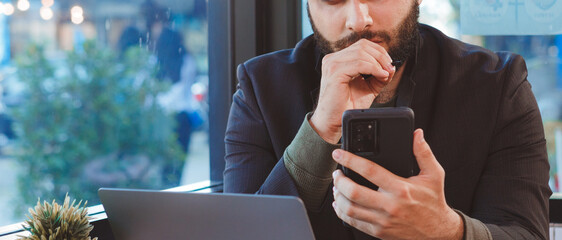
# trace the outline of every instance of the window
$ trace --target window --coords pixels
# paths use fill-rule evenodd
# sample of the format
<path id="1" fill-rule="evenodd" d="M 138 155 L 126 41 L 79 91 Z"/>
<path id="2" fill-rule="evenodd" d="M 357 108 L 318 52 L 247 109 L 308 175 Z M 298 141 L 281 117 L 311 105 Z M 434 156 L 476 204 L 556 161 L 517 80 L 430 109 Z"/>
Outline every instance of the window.
<path id="1" fill-rule="evenodd" d="M 11 3 L 4 1 L 0 6 L 0 160 L 0 226 L 23 221 L 29 207 L 34 206 L 38 199 L 61 201 L 67 193 L 73 198 L 87 200 L 89 206 L 99 204 L 97 189 L 103 187 L 162 189 L 209 179 L 208 66 L 206 0 L 143 0 L 121 1 L 18 0 Z"/>

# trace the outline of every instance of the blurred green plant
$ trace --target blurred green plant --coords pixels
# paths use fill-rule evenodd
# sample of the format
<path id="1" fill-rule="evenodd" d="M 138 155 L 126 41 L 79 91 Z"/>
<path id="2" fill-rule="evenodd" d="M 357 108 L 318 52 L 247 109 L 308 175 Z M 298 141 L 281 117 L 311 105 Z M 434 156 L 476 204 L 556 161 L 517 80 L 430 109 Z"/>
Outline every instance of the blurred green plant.
<path id="1" fill-rule="evenodd" d="M 184 155 L 176 141 L 173 118 L 162 109 L 157 102 L 157 95 L 170 88 L 168 83 L 156 79 L 156 63 L 145 49 L 131 47 L 121 59 L 109 49 L 100 47 L 94 41 L 86 41 L 81 48 L 68 52 L 62 60 L 56 61 L 47 60 L 43 46 L 33 44 L 21 55 L 16 57 L 17 75 L 25 90 L 22 101 L 11 108 L 16 136 L 16 156 L 23 169 L 18 179 L 20 197 L 19 213 L 38 198 L 63 200 L 67 192 L 78 198 L 87 199 L 93 204 L 99 203 L 97 192 L 99 187 L 162 188 L 169 182 L 178 182 L 179 176 L 162 176 L 163 166 L 178 168 L 183 167 Z"/>

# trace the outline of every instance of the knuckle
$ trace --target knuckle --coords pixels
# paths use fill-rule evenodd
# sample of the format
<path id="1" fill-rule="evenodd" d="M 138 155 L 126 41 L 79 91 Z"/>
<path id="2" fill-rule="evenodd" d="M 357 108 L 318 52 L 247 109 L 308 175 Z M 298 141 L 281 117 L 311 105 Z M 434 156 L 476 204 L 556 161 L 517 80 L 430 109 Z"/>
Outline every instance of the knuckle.
<path id="1" fill-rule="evenodd" d="M 334 179 L 333 177 L 333 182 L 334 186 L 339 186 L 340 184 L 341 178 L 339 177 L 335 177 Z M 339 194 L 339 191 L 335 192 L 336 191 L 332 192 L 335 194 Z"/>
<path id="2" fill-rule="evenodd" d="M 399 215 L 400 209 L 397 204 L 392 204 L 390 205 L 386 208 L 386 210 L 387 214 L 391 217 L 395 217 Z"/>
<path id="3" fill-rule="evenodd" d="M 446 175 L 446 173 L 444 169 L 441 165 L 438 165 L 436 172 L 438 177 L 439 175 L 440 179 L 441 179 L 445 177 Z"/>
<path id="4" fill-rule="evenodd" d="M 343 220 L 346 221 L 349 225 L 353 226 L 357 226 L 357 221 L 355 219 L 348 217 Z"/>
<path id="5" fill-rule="evenodd" d="M 344 210 L 344 214 L 349 217 L 352 218 L 356 217 L 357 213 L 355 209 L 354 210 L 353 206 L 349 206 L 348 208 Z"/>
<path id="6" fill-rule="evenodd" d="M 391 221 L 386 218 L 379 220 L 379 223 L 378 223 L 380 227 L 379 231 L 383 229 L 387 229 L 391 227 Z"/>
<path id="7" fill-rule="evenodd" d="M 361 51 L 357 54 L 359 55 L 361 59 L 370 59 L 371 57 L 372 56 L 365 51 Z"/>
<path id="8" fill-rule="evenodd" d="M 357 64 L 360 69 L 371 69 L 371 64 L 367 63 L 369 62 L 363 61 L 358 61 Z"/>
<path id="9" fill-rule="evenodd" d="M 359 41 L 362 46 L 368 46 L 371 42 L 368 40 L 364 38 L 361 38 Z"/>
<path id="10" fill-rule="evenodd" d="M 379 174 L 379 169 L 377 169 L 377 168 L 370 165 L 365 168 L 364 167 L 364 171 L 367 176 L 377 176 L 375 175 Z"/>
<path id="11" fill-rule="evenodd" d="M 422 154 L 426 156 L 431 155 L 431 151 L 429 147 L 426 145 L 424 145 L 421 151 Z"/>
<path id="12" fill-rule="evenodd" d="M 366 62 L 361 58 L 358 58 L 354 60 L 354 64 L 359 68 L 363 68 L 363 67 L 367 66 Z"/>
<path id="13" fill-rule="evenodd" d="M 326 54 L 322 60 L 323 63 L 327 62 L 327 61 L 331 60 L 331 59 L 333 55 L 333 53 L 329 53 L 331 54 Z"/>
<path id="14" fill-rule="evenodd" d="M 428 158 L 433 156 L 431 149 L 427 146 L 425 146 L 421 149 L 420 153 L 421 157 Z"/>
<path id="15" fill-rule="evenodd" d="M 360 39 L 358 42 L 358 43 L 361 48 L 364 48 L 368 47 L 368 44 L 366 39 Z"/>
<path id="16" fill-rule="evenodd" d="M 411 197 L 411 187 L 407 184 L 403 184 L 398 188 L 397 193 L 398 197 L 402 199 L 410 199 Z"/>
<path id="17" fill-rule="evenodd" d="M 361 194 L 358 188 L 356 187 L 351 187 L 349 193 L 349 199 L 353 201 L 353 200 L 357 200 L 361 195 Z"/>
<path id="18" fill-rule="evenodd" d="M 377 54 L 377 58 L 379 59 L 383 59 L 383 60 L 387 58 L 387 55 L 384 53 L 380 51 L 378 51 Z"/>

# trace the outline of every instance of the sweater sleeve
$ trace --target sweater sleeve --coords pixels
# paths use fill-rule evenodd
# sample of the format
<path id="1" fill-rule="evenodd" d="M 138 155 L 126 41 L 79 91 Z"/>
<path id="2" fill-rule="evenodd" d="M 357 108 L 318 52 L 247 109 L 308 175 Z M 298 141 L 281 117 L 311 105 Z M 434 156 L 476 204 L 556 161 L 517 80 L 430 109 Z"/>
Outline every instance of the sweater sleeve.
<path id="1" fill-rule="evenodd" d="M 309 122 L 310 112 L 305 118 L 297 134 L 292 142 L 287 148 L 284 153 L 284 164 L 289 174 L 293 179 L 302 200 L 309 211 L 314 211 L 319 209 L 324 201 L 327 192 L 332 181 L 332 172 L 336 170 L 337 164 L 332 158 L 331 154 L 333 150 L 340 148 L 340 146 L 329 143 L 325 141 L 314 131 Z"/>
<path id="2" fill-rule="evenodd" d="M 471 218 L 460 211 L 459 210 L 455 210 L 455 212 L 461 216 L 463 222 L 464 232 L 463 236 L 463 240 L 491 240 L 493 239 L 490 232 L 486 226 L 485 224 L 478 220 L 473 218 Z"/>

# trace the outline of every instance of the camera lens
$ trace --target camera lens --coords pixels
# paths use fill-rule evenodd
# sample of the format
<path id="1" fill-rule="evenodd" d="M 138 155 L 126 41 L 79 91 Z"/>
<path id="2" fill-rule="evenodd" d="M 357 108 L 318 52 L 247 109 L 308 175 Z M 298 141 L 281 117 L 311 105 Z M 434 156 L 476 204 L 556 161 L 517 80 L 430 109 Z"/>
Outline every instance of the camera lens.
<path id="1" fill-rule="evenodd" d="M 362 153 L 370 152 L 374 153 L 376 149 L 376 121 L 372 120 L 358 120 L 351 123 L 352 134 L 351 138 L 350 147 L 349 149 L 353 152 L 358 153 Z"/>

